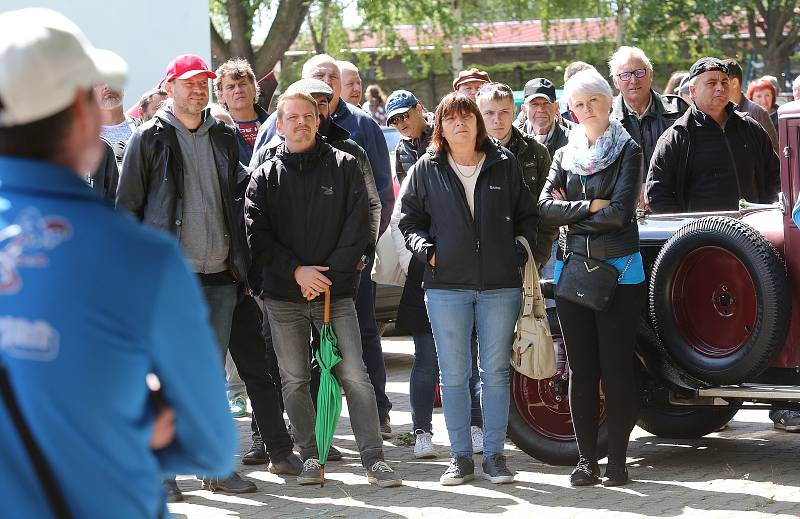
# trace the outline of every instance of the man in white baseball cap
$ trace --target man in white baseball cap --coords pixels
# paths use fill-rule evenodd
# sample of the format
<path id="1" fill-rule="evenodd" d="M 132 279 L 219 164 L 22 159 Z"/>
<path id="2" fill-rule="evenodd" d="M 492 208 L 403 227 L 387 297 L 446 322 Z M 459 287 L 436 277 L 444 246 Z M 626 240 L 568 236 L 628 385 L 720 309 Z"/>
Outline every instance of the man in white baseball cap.
<path id="1" fill-rule="evenodd" d="M 58 13 L 40 8 L 0 13 L 0 398 L 0 489 L 13 499 L 3 500 L 2 517 L 95 517 L 112 514 L 115 518 L 162 517 L 168 512 L 160 476 L 179 473 L 229 474 L 238 442 L 228 410 L 222 366 L 195 276 L 189 271 L 177 242 L 116 212 L 82 180 L 97 167 L 103 148 L 99 137 L 100 115 L 92 87 L 100 83 L 122 88 L 127 67 L 119 55 L 93 48 L 77 26 Z M 103 406 L 86 405 L 100 396 Z"/>

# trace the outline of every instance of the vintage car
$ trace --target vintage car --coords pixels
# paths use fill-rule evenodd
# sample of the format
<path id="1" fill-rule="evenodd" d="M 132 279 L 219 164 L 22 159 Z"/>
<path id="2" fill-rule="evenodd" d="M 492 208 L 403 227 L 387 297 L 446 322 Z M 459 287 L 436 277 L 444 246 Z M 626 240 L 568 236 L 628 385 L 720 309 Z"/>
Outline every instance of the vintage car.
<path id="1" fill-rule="evenodd" d="M 637 359 L 641 405 L 637 425 L 656 436 L 675 438 L 698 438 L 722 428 L 741 407 L 758 408 L 800 409 L 800 231 L 790 217 L 800 189 L 800 102 L 790 102 L 779 110 L 781 178 L 782 193 L 775 205 L 756 205 L 743 202 L 738 213 L 651 215 L 639 219 L 641 246 L 649 288 L 649 304 L 638 325 Z M 556 318 L 550 319 L 558 354 L 557 372 L 551 379 L 535 380 L 513 373 L 509 436 L 525 453 L 550 464 L 574 464 L 578 456 L 569 409 L 569 368 Z M 599 439 L 601 455 L 605 455 L 607 431 L 601 424 Z M 600 423 L 605 422 L 605 411 L 601 394 Z"/>

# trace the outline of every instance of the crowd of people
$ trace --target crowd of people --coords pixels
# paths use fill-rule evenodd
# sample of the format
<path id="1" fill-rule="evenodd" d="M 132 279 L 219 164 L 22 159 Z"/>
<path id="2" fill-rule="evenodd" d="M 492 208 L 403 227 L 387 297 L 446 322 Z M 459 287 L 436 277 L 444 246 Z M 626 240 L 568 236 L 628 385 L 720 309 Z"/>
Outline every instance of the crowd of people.
<path id="1" fill-rule="evenodd" d="M 71 21 L 50 10 L 21 10 L 0 15 L 0 180 L 6 202 L 1 217 L 19 275 L 0 286 L 2 363 L 16 393 L 24 396 L 28 436 L 14 435 L 12 413 L 0 407 L 0 428 L 5 435 L 0 483 L 19 490 L 13 506 L 17 516 L 35 517 L 67 495 L 69 515 L 89 518 L 97 492 L 116 502 L 120 517 L 156 517 L 182 495 L 173 475 L 195 473 L 212 492 L 249 493 L 258 487 L 234 471 L 235 433 L 231 416 L 245 416 L 250 402 L 253 443 L 241 460 L 308 485 L 322 482 L 314 422 L 320 369 L 313 362 L 327 292 L 331 298 L 330 316 L 343 360 L 333 369 L 348 402 L 350 422 L 369 483 L 383 487 L 401 486 L 403 480 L 384 459 L 382 442 L 393 435 L 371 273 L 379 237 L 389 232 L 405 280 L 397 323 L 412 334 L 416 354 L 409 381 L 416 458 L 434 458 L 432 419 L 436 384 L 440 384 L 451 453 L 440 484 L 457 486 L 475 478 L 473 455 L 482 453 L 482 476 L 497 485 L 515 480 L 504 454 L 510 395 L 510 355 L 521 298 L 520 267 L 530 261 L 557 285 L 569 282 L 572 255 L 584 255 L 612 267 L 618 285 L 609 308 L 595 310 L 556 293 L 556 306 L 570 364 L 570 404 L 580 458 L 569 479 L 572 486 L 627 484 L 626 450 L 638 410 L 634 368 L 635 328 L 626 325 L 642 313 L 646 291 L 636 218 L 637 209 L 656 213 L 734 210 L 740 199 L 765 203 L 776 200 L 780 187 L 774 114 L 778 89 L 769 77 L 750 82 L 745 93 L 739 63 L 706 56 L 672 77 L 664 95 L 653 90 L 654 67 L 641 48 L 622 46 L 609 59 L 608 79 L 593 66 L 577 61 L 565 70 L 562 113 L 552 80 L 537 76 L 524 83 L 522 111 L 517 117 L 512 88 L 477 69 L 462 70 L 433 112 L 428 112 L 413 92 L 369 86 L 363 106 L 361 80 L 356 66 L 319 53 L 304 63 L 301 79 L 285 88 L 272 115 L 256 103 L 260 89 L 249 62 L 236 57 L 212 71 L 199 55 L 180 55 L 167 64 L 161 84 L 143 95 L 132 114 L 123 112 L 125 64 L 118 56 L 94 48 Z M 604 382 L 609 431 L 608 465 L 601 479 L 597 446 L 600 379 Z M 769 414 L 779 428 L 800 431 L 800 412 L 775 410 Z M 389 151 L 380 125 L 394 126 L 403 138 Z M 84 406 L 95 397 L 101 387 L 102 411 Z M 514 239 L 519 235 L 532 244 L 532 258 Z M 47 471 L 56 480 L 44 485 L 19 484 L 44 478 Z M 331 446 L 327 460 L 341 460 L 341 452 Z M 402 185 L 395 200 L 392 177 Z"/>

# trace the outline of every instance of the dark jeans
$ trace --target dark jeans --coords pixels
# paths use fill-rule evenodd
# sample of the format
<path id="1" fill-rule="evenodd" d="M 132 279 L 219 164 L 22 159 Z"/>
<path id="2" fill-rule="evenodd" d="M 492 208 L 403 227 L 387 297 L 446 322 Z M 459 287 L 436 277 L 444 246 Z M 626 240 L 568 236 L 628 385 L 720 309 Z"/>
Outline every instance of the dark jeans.
<path id="1" fill-rule="evenodd" d="M 295 438 L 304 461 L 317 455 L 315 432 L 315 412 L 310 393 L 310 360 L 308 345 L 311 325 L 318 329 L 322 321 L 324 304 L 320 297 L 309 303 L 286 302 L 267 298 L 265 302 L 281 376 L 284 400 Z M 330 317 L 343 360 L 335 366 L 334 373 L 345 393 L 350 414 L 350 421 L 364 466 L 368 467 L 383 458 L 382 439 L 379 432 L 377 410 L 374 391 L 366 371 L 362 357 L 359 328 L 353 301 L 349 297 L 332 300 Z"/>
<path id="2" fill-rule="evenodd" d="M 421 430 L 425 432 L 432 432 L 432 413 L 435 397 L 435 388 L 439 378 L 439 368 L 434 339 L 431 332 L 414 334 L 413 338 L 415 350 L 415 356 L 410 375 L 410 402 L 412 418 L 413 430 Z"/>
<path id="3" fill-rule="evenodd" d="M 385 392 L 386 380 L 386 373 L 382 348 L 375 317 L 375 296 L 376 286 L 371 277 L 371 267 L 369 266 L 361 271 L 361 278 L 355 302 L 361 339 L 364 363 L 374 389 L 380 422 L 389 421 L 389 413 L 392 405 Z"/>
<path id="4" fill-rule="evenodd" d="M 569 397 L 571 414 L 580 454 L 590 462 L 597 461 L 597 443 L 599 411 L 599 381 L 603 381 L 608 428 L 608 464 L 620 465 L 625 463 L 629 436 L 635 424 L 640 403 L 634 367 L 634 351 L 636 340 L 636 323 L 641 313 L 646 294 L 645 283 L 634 285 L 618 285 L 611 307 L 607 311 L 597 312 L 556 297 L 556 305 L 570 367 Z"/>
<path id="5" fill-rule="evenodd" d="M 224 366 L 227 351 L 231 332 L 233 315 L 237 300 L 237 286 L 233 284 L 227 285 L 202 285 L 204 295 L 209 311 L 209 321 L 214 332 L 221 355 L 221 360 Z"/>
<path id="6" fill-rule="evenodd" d="M 233 325 L 230 340 L 230 353 L 244 383 L 254 411 L 253 416 L 257 422 L 260 433 L 271 459 L 277 461 L 289 455 L 293 447 L 293 443 L 287 431 L 283 417 L 279 388 L 270 376 L 262 330 L 262 312 L 252 296 L 241 295 L 233 316 Z"/>
<path id="7" fill-rule="evenodd" d="M 284 409 L 285 409 L 281 391 L 282 385 L 270 329 L 269 322 L 262 298 L 254 298 L 260 310 L 262 316 L 261 323 L 261 331 L 265 346 L 265 355 L 267 366 L 267 372 L 275 387 L 281 411 L 281 419 Z M 256 412 L 254 408 L 251 418 L 251 423 L 252 439 L 255 441 L 260 435 L 257 423 Z"/>

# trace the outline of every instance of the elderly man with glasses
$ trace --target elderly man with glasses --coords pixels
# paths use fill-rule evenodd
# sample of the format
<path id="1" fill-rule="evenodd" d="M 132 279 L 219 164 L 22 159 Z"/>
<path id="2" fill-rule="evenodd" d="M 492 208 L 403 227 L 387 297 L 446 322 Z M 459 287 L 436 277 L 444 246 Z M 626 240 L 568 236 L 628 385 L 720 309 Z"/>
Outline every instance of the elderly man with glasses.
<path id="1" fill-rule="evenodd" d="M 613 102 L 612 117 L 620 121 L 634 140 L 642 149 L 644 156 L 643 169 L 647 170 L 658 139 L 688 108 L 688 104 L 677 96 L 666 96 L 659 94 L 652 89 L 653 67 L 649 59 L 642 50 L 636 47 L 622 46 L 612 56 L 609 61 L 609 67 L 614 86 L 619 90 L 620 94 Z"/>

